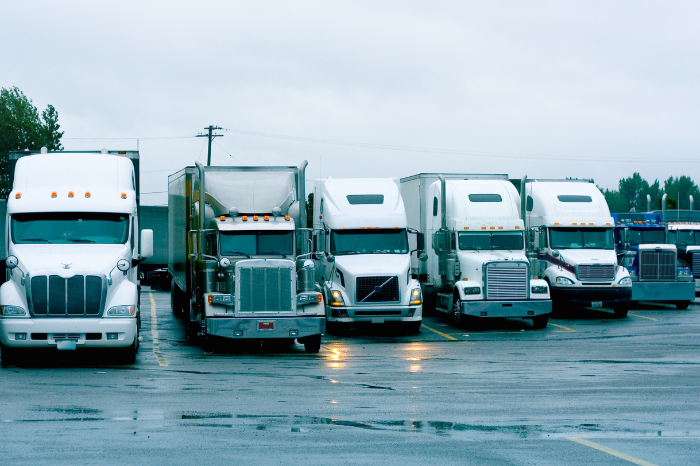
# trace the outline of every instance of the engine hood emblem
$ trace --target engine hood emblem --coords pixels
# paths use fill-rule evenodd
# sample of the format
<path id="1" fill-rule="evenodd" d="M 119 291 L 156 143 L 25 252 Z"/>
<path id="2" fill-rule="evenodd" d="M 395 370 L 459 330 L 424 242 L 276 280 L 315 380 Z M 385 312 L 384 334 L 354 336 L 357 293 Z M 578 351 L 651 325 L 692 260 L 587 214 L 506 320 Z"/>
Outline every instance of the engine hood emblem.
<path id="1" fill-rule="evenodd" d="M 62 264 L 64 269 L 70 269 L 72 264 L 73 263 L 60 263 Z"/>

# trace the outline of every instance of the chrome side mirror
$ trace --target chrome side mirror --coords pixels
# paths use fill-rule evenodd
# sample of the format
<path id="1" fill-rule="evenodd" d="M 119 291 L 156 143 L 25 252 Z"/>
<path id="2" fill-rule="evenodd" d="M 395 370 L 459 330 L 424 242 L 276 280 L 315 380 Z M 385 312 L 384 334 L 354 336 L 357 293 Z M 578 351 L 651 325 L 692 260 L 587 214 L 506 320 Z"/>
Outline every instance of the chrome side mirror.
<path id="1" fill-rule="evenodd" d="M 11 270 L 17 267 L 18 267 L 18 259 L 15 255 L 11 255 L 6 258 L 6 267 Z"/>
<path id="2" fill-rule="evenodd" d="M 229 259 L 225 257 L 223 257 L 219 262 L 219 266 L 223 269 L 224 269 L 228 268 L 231 264 Z"/>
<path id="3" fill-rule="evenodd" d="M 334 255 L 329 253 L 329 254 L 326 255 L 326 260 L 331 263 L 335 262 L 334 261 Z"/>
<path id="4" fill-rule="evenodd" d="M 419 261 L 424 262 L 428 260 L 428 255 L 423 251 L 422 250 L 418 257 Z"/>

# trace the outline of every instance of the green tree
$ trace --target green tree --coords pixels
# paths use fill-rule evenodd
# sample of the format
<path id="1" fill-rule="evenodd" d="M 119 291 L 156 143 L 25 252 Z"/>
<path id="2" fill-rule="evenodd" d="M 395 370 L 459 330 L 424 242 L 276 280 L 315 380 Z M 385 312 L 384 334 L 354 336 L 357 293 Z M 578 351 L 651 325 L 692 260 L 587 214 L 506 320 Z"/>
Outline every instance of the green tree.
<path id="1" fill-rule="evenodd" d="M 690 177 L 684 176 L 675 178 L 671 177 L 664 182 L 664 190 L 670 199 L 671 196 L 677 200 L 680 209 L 689 209 L 689 196 L 692 195 L 696 203 L 700 203 L 700 193 L 697 186 Z"/>
<path id="2" fill-rule="evenodd" d="M 50 104 L 40 115 L 32 100 L 28 98 L 16 86 L 8 89 L 0 89 L 0 195 L 6 197 L 11 189 L 11 181 L 12 175 L 9 171 L 9 163 L 8 156 L 10 151 L 23 150 L 38 150 L 42 147 L 47 147 L 48 150 L 63 150 L 60 141 L 63 134 L 58 123 L 58 111 Z"/>

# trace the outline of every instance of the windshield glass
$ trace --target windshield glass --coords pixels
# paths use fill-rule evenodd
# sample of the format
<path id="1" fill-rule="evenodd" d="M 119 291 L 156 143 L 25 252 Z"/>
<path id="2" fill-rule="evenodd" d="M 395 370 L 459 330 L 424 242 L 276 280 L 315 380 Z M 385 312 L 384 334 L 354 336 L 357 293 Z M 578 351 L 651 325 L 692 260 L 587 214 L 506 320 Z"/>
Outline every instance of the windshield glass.
<path id="1" fill-rule="evenodd" d="M 523 232 L 475 232 L 471 233 L 459 233 L 459 250 L 520 250 L 524 248 L 523 237 Z"/>
<path id="2" fill-rule="evenodd" d="M 221 256 L 286 255 L 293 255 L 293 231 L 244 231 L 242 232 L 220 232 L 220 240 Z"/>
<path id="3" fill-rule="evenodd" d="M 630 229 L 628 233 L 628 240 L 630 244 L 665 244 L 665 230 L 661 229 Z"/>
<path id="4" fill-rule="evenodd" d="M 333 230 L 331 234 L 331 252 L 335 255 L 362 254 L 408 254 L 408 247 L 407 234 L 405 229 L 369 229 L 365 230 Z"/>
<path id="5" fill-rule="evenodd" d="M 63 244 L 86 243 L 109 244 L 124 244 L 128 241 L 129 214 L 101 213 L 61 212 L 54 213 L 36 213 L 12 214 L 11 220 L 12 239 L 15 244 Z"/>
<path id="6" fill-rule="evenodd" d="M 552 228 L 550 231 L 550 241 L 552 249 L 613 249 L 613 228 Z"/>
<path id="7" fill-rule="evenodd" d="M 678 244 L 695 245 L 700 245 L 700 232 L 695 230 L 677 230 L 678 234 Z"/>

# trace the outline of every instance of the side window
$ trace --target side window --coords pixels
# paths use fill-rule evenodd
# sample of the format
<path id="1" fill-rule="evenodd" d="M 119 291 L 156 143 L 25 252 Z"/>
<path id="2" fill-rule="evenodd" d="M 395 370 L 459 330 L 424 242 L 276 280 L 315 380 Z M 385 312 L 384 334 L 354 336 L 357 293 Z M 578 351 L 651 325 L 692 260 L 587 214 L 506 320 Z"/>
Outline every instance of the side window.
<path id="1" fill-rule="evenodd" d="M 434 197 L 433 204 L 433 216 L 437 216 L 438 214 L 438 198 L 436 197 Z"/>
<path id="2" fill-rule="evenodd" d="M 135 240 L 134 231 L 135 225 L 134 227 L 135 222 L 135 218 L 131 217 L 130 239 L 131 243 L 132 251 L 135 252 Z"/>

